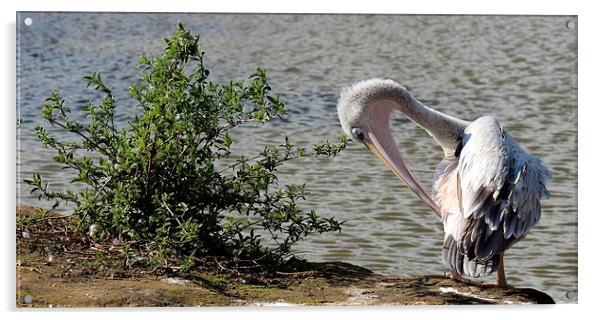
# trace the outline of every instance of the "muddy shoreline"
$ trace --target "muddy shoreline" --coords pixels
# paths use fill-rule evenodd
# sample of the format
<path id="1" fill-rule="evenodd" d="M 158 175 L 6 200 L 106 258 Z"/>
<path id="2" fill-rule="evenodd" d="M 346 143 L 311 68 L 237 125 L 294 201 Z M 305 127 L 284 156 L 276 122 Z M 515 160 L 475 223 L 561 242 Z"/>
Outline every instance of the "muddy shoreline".
<path id="1" fill-rule="evenodd" d="M 238 280 L 206 275 L 203 280 L 168 277 L 162 278 L 152 276 L 126 279 L 91 277 L 79 277 L 64 279 L 46 269 L 27 267 L 18 267 L 17 307 L 23 307 L 156 307 L 251 306 L 334 306 L 409 305 L 476 304 L 547 304 L 554 303 L 551 297 L 542 292 L 533 289 L 517 288 L 513 289 L 485 288 L 467 285 L 439 276 L 430 276 L 399 278 L 371 274 L 360 277 L 348 277 L 343 269 L 351 267 L 343 263 L 328 264 L 336 267 L 336 271 L 314 275 L 307 273 L 300 275 L 288 275 L 270 283 L 251 284 Z"/>
<path id="2" fill-rule="evenodd" d="M 24 231 L 17 228 L 16 295 L 16 307 L 59 308 L 82 307 L 199 307 L 254 306 L 340 306 L 403 305 L 482 304 L 553 304 L 554 300 L 544 292 L 529 288 L 502 288 L 471 285 L 452 280 L 440 275 L 430 275 L 406 277 L 382 276 L 362 267 L 342 262 L 328 262 L 324 263 L 304 262 L 299 270 L 291 272 L 233 274 L 204 270 L 193 271 L 185 276 L 162 274 L 145 270 L 122 272 L 116 269 L 103 269 L 92 253 L 73 249 L 49 250 L 48 242 L 42 242 L 33 235 L 24 235 Z M 17 214 L 26 214 L 34 209 L 23 207 L 17 209 Z M 81 255 L 89 255 L 88 259 L 81 260 Z"/>

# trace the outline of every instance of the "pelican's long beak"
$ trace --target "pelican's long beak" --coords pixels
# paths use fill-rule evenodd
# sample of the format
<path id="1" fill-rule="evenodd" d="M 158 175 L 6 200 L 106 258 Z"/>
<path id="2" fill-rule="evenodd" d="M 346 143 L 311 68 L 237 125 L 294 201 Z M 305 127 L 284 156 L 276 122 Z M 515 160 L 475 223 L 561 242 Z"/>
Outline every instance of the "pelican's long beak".
<path id="1" fill-rule="evenodd" d="M 374 128 L 370 127 L 366 128 L 366 132 L 369 138 L 365 143 L 371 151 L 384 161 L 397 176 L 416 194 L 441 218 L 441 210 L 424 190 L 407 167 L 395 143 L 388 126 L 378 126 Z"/>

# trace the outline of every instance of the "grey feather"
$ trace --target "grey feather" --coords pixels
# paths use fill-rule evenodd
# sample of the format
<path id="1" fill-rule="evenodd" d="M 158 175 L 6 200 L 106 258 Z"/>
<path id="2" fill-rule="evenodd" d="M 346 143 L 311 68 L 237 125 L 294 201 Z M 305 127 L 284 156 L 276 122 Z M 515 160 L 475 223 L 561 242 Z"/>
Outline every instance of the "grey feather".
<path id="1" fill-rule="evenodd" d="M 504 222 L 504 226 L 503 230 L 504 236 L 507 240 L 508 239 L 515 234 L 514 233 L 516 226 L 518 218 L 516 216 L 512 215 L 507 215 L 509 216 L 505 216 Z"/>

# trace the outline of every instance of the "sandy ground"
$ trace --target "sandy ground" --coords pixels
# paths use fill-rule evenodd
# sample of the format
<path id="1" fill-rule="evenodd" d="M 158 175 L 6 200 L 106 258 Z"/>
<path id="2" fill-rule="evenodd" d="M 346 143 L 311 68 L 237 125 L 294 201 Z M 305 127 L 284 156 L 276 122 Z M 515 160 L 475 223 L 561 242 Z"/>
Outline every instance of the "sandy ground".
<path id="1" fill-rule="evenodd" d="M 514 304 L 555 303 L 550 296 L 534 289 L 522 288 L 500 288 L 485 286 L 470 285 L 440 276 L 393 277 L 378 275 L 365 268 L 341 262 L 321 263 L 305 263 L 303 269 L 296 272 L 265 274 L 251 274 L 235 275 L 208 270 L 192 272 L 185 276 L 161 275 L 144 270 L 122 271 L 110 269 L 102 270 L 88 248 L 75 249 L 62 246 L 52 249 L 52 242 L 42 241 L 32 230 L 21 230 L 18 224 L 17 229 L 17 272 L 16 305 L 22 307 L 56 308 L 73 307 L 158 307 L 251 306 L 328 306 L 411 305 L 472 304 Z M 26 214 L 29 208 L 18 208 L 17 214 Z M 73 239 L 62 238 L 66 243 Z"/>

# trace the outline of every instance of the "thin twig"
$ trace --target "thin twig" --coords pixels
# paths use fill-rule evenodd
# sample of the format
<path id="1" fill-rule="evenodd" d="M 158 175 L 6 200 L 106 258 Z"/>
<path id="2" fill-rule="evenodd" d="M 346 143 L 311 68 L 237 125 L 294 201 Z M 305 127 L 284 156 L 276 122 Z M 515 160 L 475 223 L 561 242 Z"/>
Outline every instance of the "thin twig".
<path id="1" fill-rule="evenodd" d="M 77 134 L 82 137 L 86 140 L 93 146 L 97 148 L 98 150 L 102 151 L 102 153 L 108 156 L 112 159 L 114 160 L 115 159 L 115 155 L 107 149 L 103 148 L 98 144 L 93 141 L 88 137 L 82 133 L 78 130 L 75 130 L 67 128 L 67 126 L 57 121 L 53 120 L 52 119 L 51 124 L 55 124 L 64 129 L 70 132 L 76 133 Z"/>
<path id="2" fill-rule="evenodd" d="M 270 118 L 269 118 L 265 121 L 263 121 L 255 119 L 239 119 L 236 124 L 232 125 L 229 123 L 224 124 L 220 129 L 228 129 L 243 123 L 246 123 L 255 122 L 263 124 L 263 123 L 268 121 L 272 119 Z"/>
<path id="3" fill-rule="evenodd" d="M 227 170 L 235 167 L 241 164 L 240 162 L 237 162 L 219 171 L 220 174 Z M 249 161 L 253 161 L 261 158 L 262 156 L 263 155 L 259 155 L 248 159 L 245 160 Z"/>
<path id="4" fill-rule="evenodd" d="M 168 211 L 175 219 L 181 228 L 184 229 L 183 225 L 182 224 L 176 215 L 173 213 L 164 200 L 162 200 L 162 203 L 164 206 Z"/>

